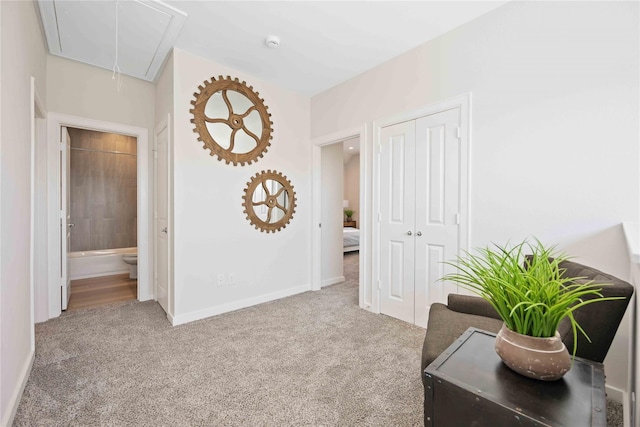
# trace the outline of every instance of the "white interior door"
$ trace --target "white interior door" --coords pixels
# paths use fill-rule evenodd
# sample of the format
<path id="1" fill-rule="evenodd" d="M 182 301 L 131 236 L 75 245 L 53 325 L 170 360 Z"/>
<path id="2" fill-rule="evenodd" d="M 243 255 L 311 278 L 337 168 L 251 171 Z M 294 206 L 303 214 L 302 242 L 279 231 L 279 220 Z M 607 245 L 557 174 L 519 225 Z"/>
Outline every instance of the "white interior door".
<path id="1" fill-rule="evenodd" d="M 169 157 L 168 146 L 169 138 L 169 126 L 168 124 L 156 134 L 156 152 L 154 156 L 155 162 L 155 181 L 156 185 L 155 204 L 155 255 L 155 274 L 156 292 L 157 300 L 167 314 L 169 311 L 169 210 Z"/>
<path id="2" fill-rule="evenodd" d="M 437 281 L 451 269 L 442 262 L 454 260 L 459 250 L 460 178 L 460 140 L 458 136 L 458 130 L 460 126 L 460 107 L 428 116 L 416 120 L 416 181 L 415 294 L 415 325 L 427 327 L 429 307 L 434 302 L 446 303 L 448 293 L 457 293 L 456 286 Z"/>
<path id="3" fill-rule="evenodd" d="M 454 286 L 444 284 L 438 281 L 449 269 L 442 262 L 454 260 L 459 250 L 460 171 L 461 155 L 459 134 L 460 122 L 460 108 L 454 108 L 428 116 L 382 128 L 380 135 L 379 175 L 380 181 L 380 312 L 405 321 L 426 327 L 430 305 L 435 302 L 446 302 L 447 294 L 458 291 Z"/>
<path id="4" fill-rule="evenodd" d="M 380 137 L 380 281 L 380 312 L 387 315 L 412 323 L 414 322 L 414 260 L 415 190 L 415 123 L 411 121 L 383 128 Z"/>
<path id="5" fill-rule="evenodd" d="M 70 192 L 70 138 L 69 133 L 66 127 L 61 127 L 60 160 L 61 169 L 60 170 L 61 181 L 60 196 L 60 225 L 61 257 L 60 261 L 61 281 L 61 310 L 67 309 L 71 293 L 71 289 L 69 269 L 69 257 L 71 229 L 74 225 L 71 221 L 70 216 L 70 200 L 69 196 Z"/>

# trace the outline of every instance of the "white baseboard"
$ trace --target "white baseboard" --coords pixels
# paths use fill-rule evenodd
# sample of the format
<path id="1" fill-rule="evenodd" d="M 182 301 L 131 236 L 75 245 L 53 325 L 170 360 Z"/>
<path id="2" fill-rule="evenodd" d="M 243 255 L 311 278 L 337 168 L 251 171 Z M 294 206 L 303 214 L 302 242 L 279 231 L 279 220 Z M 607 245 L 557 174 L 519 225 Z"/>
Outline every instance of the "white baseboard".
<path id="1" fill-rule="evenodd" d="M 629 427 L 630 425 L 631 413 L 630 415 L 629 398 L 628 393 L 624 390 L 609 385 L 605 385 L 605 390 L 607 397 L 623 405 L 623 423 L 625 427 Z"/>
<path id="2" fill-rule="evenodd" d="M 607 397 L 619 403 L 620 403 L 624 404 L 626 397 L 627 393 L 623 390 L 609 385 L 605 385 L 605 390 Z"/>
<path id="3" fill-rule="evenodd" d="M 18 385 L 14 391 L 9 401 L 6 412 L 2 418 L 0 425 L 3 426 L 11 426 L 17 411 L 23 393 L 32 369 L 35 358 L 35 352 L 31 350 L 30 354 L 21 370 Z"/>
<path id="4" fill-rule="evenodd" d="M 102 277 L 116 275 L 129 274 L 131 269 L 120 269 L 116 270 L 108 270 L 91 273 L 81 274 L 83 273 L 71 275 L 69 279 L 72 280 L 77 280 L 91 278 Z"/>
<path id="5" fill-rule="evenodd" d="M 154 295 L 146 290 L 144 289 L 139 289 L 138 301 L 143 301 L 156 300 Z M 140 283 L 139 281 L 138 284 Z"/>
<path id="6" fill-rule="evenodd" d="M 166 313 L 166 316 L 169 321 L 170 322 L 172 326 L 177 326 L 176 321 L 173 315 L 169 313 Z"/>
<path id="7" fill-rule="evenodd" d="M 244 308 L 294 295 L 308 291 L 311 289 L 310 285 L 305 285 L 255 297 L 241 300 L 226 304 L 215 306 L 201 310 L 174 316 L 168 316 L 173 326 L 175 326 L 199 320 Z"/>
<path id="8" fill-rule="evenodd" d="M 327 279 L 321 281 L 321 287 L 324 287 L 343 282 L 345 281 L 345 277 L 344 276 L 340 276 L 335 278 Z"/>

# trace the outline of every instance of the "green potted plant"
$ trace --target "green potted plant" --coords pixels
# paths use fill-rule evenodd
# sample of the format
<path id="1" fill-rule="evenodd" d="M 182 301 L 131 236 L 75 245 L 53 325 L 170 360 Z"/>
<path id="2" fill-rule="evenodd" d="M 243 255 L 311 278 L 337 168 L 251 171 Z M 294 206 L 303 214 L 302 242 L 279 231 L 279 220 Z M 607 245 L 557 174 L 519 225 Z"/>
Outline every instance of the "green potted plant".
<path id="1" fill-rule="evenodd" d="M 344 209 L 344 213 L 346 217 L 347 221 L 351 221 L 354 213 L 354 211 L 350 209 Z"/>
<path id="2" fill-rule="evenodd" d="M 600 291 L 604 285 L 585 281 L 579 277 L 566 277 L 560 264 L 570 258 L 562 253 L 555 253 L 553 248 L 547 248 L 537 240 L 533 244 L 526 240 L 510 248 L 497 245 L 477 250 L 477 254 L 466 253 L 466 257 L 458 257 L 457 262 L 446 262 L 458 271 L 447 275 L 440 279 L 453 281 L 486 300 L 496 311 L 505 323 L 496 338 L 496 351 L 509 368 L 526 376 L 544 380 L 555 380 L 563 376 L 571 367 L 571 358 L 557 331 L 559 323 L 565 318 L 569 319 L 574 336 L 573 357 L 576 351 L 578 331 L 589 339 L 586 333 L 577 322 L 573 315 L 575 310 L 585 305 L 618 298 L 605 298 Z M 523 351 L 523 347 L 528 347 L 527 352 Z"/>

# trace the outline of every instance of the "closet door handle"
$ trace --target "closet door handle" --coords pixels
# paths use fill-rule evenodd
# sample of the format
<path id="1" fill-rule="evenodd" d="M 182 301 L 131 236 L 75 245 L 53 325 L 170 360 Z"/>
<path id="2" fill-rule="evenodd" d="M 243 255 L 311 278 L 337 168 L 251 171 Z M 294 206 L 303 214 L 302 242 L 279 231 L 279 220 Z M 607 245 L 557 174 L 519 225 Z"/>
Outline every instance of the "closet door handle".
<path id="1" fill-rule="evenodd" d="M 408 230 L 407 235 L 411 236 L 413 234 L 411 233 L 413 232 L 409 231 Z"/>
<path id="2" fill-rule="evenodd" d="M 415 234 L 417 234 L 417 236 L 422 236 L 422 235 L 421 231 L 419 231 Z"/>

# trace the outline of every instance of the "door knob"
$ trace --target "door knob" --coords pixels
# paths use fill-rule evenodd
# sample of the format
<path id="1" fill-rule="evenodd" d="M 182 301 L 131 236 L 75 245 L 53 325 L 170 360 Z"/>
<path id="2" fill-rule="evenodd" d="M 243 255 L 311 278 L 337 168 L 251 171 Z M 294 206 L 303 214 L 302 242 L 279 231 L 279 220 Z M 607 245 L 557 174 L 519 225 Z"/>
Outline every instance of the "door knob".
<path id="1" fill-rule="evenodd" d="M 76 225 L 73 223 L 69 223 L 68 226 L 68 228 L 72 228 Z"/>
<path id="2" fill-rule="evenodd" d="M 168 230 L 168 229 L 169 228 L 165 227 L 160 231 L 162 232 L 166 234 L 167 234 Z"/>
<path id="3" fill-rule="evenodd" d="M 413 232 L 409 231 L 408 230 L 407 235 L 411 236 L 413 234 L 411 233 Z"/>
<path id="4" fill-rule="evenodd" d="M 415 234 L 417 234 L 417 236 L 422 236 L 422 235 L 421 231 L 419 231 Z"/>

